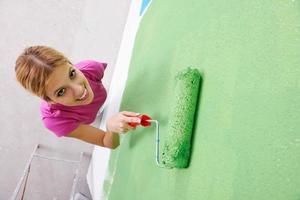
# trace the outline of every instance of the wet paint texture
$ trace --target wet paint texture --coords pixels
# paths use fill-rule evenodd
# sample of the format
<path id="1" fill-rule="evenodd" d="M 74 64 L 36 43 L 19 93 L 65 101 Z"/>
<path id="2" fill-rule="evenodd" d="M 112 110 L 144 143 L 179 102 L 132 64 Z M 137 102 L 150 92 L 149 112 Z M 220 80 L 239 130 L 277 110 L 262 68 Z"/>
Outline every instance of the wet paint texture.
<path id="1" fill-rule="evenodd" d="M 245 200 L 255 199 L 296 200 L 300 199 L 300 54 L 300 1 L 257 1 L 220 0 L 212 1 L 185 1 L 157 0 L 152 2 L 140 26 L 130 66 L 128 79 L 120 110 L 129 110 L 149 114 L 152 118 L 160 121 L 162 142 L 166 139 L 172 99 L 174 95 L 174 77 L 178 71 L 190 66 L 196 66 L 203 75 L 200 98 L 201 102 L 196 111 L 195 123 L 190 166 L 186 169 L 165 169 L 157 167 L 155 161 L 155 129 L 139 127 L 135 131 L 124 136 L 120 147 L 112 153 L 110 168 L 113 181 L 106 185 L 105 189 L 110 200 L 141 200 L 163 199 L 178 200 L 187 199 L 224 200 L 228 199 Z"/>
<path id="2" fill-rule="evenodd" d="M 177 74 L 175 78 L 175 82 L 174 91 L 175 95 L 173 99 L 170 104 L 171 108 L 168 125 L 167 132 L 163 134 L 168 134 L 164 143 L 163 146 L 161 158 L 161 165 L 167 168 L 184 168 L 188 167 L 190 159 L 191 145 L 193 132 L 195 111 L 199 100 L 198 96 L 200 88 L 200 84 L 201 76 L 197 69 L 188 68 L 181 71 Z"/>

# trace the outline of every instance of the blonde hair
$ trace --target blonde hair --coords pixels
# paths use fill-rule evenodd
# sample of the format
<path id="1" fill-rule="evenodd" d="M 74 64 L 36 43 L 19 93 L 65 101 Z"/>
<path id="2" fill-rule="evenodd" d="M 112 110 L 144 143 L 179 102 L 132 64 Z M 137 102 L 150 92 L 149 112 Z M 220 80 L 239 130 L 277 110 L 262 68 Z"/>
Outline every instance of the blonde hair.
<path id="1" fill-rule="evenodd" d="M 38 96 L 47 101 L 50 100 L 47 96 L 45 91 L 47 80 L 50 75 L 56 67 L 67 64 L 67 63 L 71 63 L 62 53 L 50 47 L 44 46 L 32 46 L 25 49 L 21 55 L 17 58 L 15 67 L 16 77 L 19 83 L 28 91 Z"/>

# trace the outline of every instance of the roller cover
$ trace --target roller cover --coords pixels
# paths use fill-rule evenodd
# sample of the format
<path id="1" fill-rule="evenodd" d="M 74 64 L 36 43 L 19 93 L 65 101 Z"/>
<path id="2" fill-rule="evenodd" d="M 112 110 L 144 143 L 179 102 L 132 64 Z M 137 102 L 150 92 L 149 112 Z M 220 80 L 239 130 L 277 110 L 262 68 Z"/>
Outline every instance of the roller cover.
<path id="1" fill-rule="evenodd" d="M 176 75 L 175 80 L 175 95 L 170 114 L 167 136 L 164 143 L 162 151 L 162 165 L 167 168 L 184 168 L 188 167 L 189 163 L 191 147 L 191 141 L 193 130 L 194 120 L 196 108 L 197 107 L 199 88 L 200 90 L 201 77 L 200 72 L 196 69 L 187 68 L 187 69 L 181 71 Z"/>

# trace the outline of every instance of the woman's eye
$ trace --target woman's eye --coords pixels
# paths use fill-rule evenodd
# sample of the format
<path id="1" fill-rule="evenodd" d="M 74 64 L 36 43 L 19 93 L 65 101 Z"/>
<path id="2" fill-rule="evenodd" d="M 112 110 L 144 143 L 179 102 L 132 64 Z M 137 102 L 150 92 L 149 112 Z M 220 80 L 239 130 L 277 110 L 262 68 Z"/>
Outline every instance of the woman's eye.
<path id="1" fill-rule="evenodd" d="M 63 96 L 65 92 L 65 91 L 64 87 L 63 89 L 59 90 L 57 94 L 58 97 Z"/>
<path id="2" fill-rule="evenodd" d="M 70 78 L 74 78 L 76 75 L 76 70 L 74 69 L 73 68 L 70 72 Z"/>

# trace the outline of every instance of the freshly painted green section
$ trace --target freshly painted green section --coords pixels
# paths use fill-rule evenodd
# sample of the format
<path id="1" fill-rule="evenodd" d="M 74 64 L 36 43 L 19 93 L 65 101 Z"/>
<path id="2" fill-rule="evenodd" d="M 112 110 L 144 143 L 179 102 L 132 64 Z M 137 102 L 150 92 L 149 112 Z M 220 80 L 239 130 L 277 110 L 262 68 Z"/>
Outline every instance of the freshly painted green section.
<path id="1" fill-rule="evenodd" d="M 167 134 L 166 130 L 170 117 L 171 99 L 174 94 L 173 79 L 177 72 L 188 67 L 197 67 L 203 75 L 202 88 L 197 111 L 190 166 L 186 169 L 174 169 L 170 170 L 157 167 L 155 161 L 155 128 L 139 128 L 135 131 L 124 136 L 120 147 L 112 153 L 110 168 L 113 179 L 112 185 L 106 184 L 106 190 L 110 200 L 146 200 L 161 199 L 180 200 L 184 199 L 223 200 L 230 199 L 241 200 L 300 200 L 300 1 L 296 0 L 254 0 L 250 1 L 228 0 L 205 1 L 201 0 L 187 1 L 154 0 L 143 19 L 138 33 L 129 71 L 129 75 L 120 110 L 129 110 L 147 114 L 160 121 L 162 141 Z"/>

